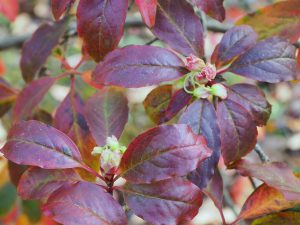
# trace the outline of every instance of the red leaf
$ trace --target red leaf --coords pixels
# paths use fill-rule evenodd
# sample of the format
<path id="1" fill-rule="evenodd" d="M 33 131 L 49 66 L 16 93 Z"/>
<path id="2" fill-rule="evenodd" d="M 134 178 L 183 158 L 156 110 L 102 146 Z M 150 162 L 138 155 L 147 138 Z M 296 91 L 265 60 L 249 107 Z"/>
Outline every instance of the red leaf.
<path id="1" fill-rule="evenodd" d="M 224 161 L 226 165 L 228 165 L 240 159 L 254 149 L 256 143 L 257 135 L 257 129 L 250 115 L 245 108 L 238 104 L 230 100 L 224 100 L 226 101 L 219 102 L 217 108 L 217 115 L 220 128 L 221 132 L 221 150 Z"/>
<path id="2" fill-rule="evenodd" d="M 0 14 L 3 14 L 8 20 L 13 21 L 15 21 L 14 20 L 18 14 L 19 10 L 19 5 L 18 0 L 1 0 L 0 3 Z"/>
<path id="3" fill-rule="evenodd" d="M 51 0 L 52 13 L 53 13 L 55 19 L 57 20 L 61 19 L 60 18 L 65 12 L 75 1 L 76 0 Z"/>
<path id="4" fill-rule="evenodd" d="M 157 7 L 157 0 L 135 0 L 136 5 L 137 5 L 145 23 L 146 23 L 147 26 L 151 27 L 155 24 L 155 20 Z"/>
<path id="5" fill-rule="evenodd" d="M 300 213 L 298 212 L 286 211 L 288 212 L 282 212 L 265 216 L 265 217 L 260 218 L 253 221 L 252 225 L 273 225 L 277 224 L 282 225 L 293 225 L 300 224 Z"/>
<path id="6" fill-rule="evenodd" d="M 230 66 L 229 71 L 245 77 L 249 78 L 263 82 L 275 83 L 283 81 L 287 81 L 295 79 L 296 75 L 297 63 L 295 59 L 295 54 L 296 48 L 288 42 L 282 39 L 277 37 L 273 37 L 260 42 L 240 57 Z"/>
<path id="7" fill-rule="evenodd" d="M 117 47 L 120 40 L 123 34 L 123 29 L 125 22 L 128 4 L 128 0 L 80 0 L 77 11 L 78 33 L 81 38 L 83 38 L 85 48 L 91 57 L 97 62 L 103 59 L 105 55 Z"/>
<path id="8" fill-rule="evenodd" d="M 148 46 L 128 46 L 114 51 L 107 55 L 107 56 L 103 62 L 99 63 L 92 75 L 93 80 L 96 84 L 105 85 L 114 85 L 131 88 L 132 87 L 140 87 L 158 84 L 162 82 L 169 81 L 180 78 L 182 76 L 187 72 L 184 68 L 184 63 L 176 54 L 163 48 Z"/>
<path id="9" fill-rule="evenodd" d="M 122 190 L 124 193 L 126 203 L 135 214 L 150 223 L 155 225 L 166 224 L 170 225 L 183 224 L 189 221 L 198 214 L 198 210 L 202 203 L 202 195 L 199 189 L 191 183 L 180 178 L 175 178 L 148 184 L 136 184 L 126 183 Z"/>
<path id="10" fill-rule="evenodd" d="M 263 184 L 254 191 L 248 198 L 244 204 L 240 213 L 237 219 L 236 218 L 236 222 L 242 219 L 249 219 L 256 218 L 263 215 L 278 212 L 295 207 L 299 204 L 299 201 L 287 201 L 284 197 L 281 192 L 274 188 L 270 187 L 265 184 Z"/>
<path id="11" fill-rule="evenodd" d="M 104 146 L 106 143 L 106 138 L 109 137 L 114 136 L 118 138 L 120 137 L 127 122 L 128 118 L 128 103 L 126 98 L 122 90 L 115 88 L 106 88 L 98 92 L 88 100 L 85 109 L 85 113 L 88 124 L 95 139 L 99 147 L 100 146 Z"/>
<path id="12" fill-rule="evenodd" d="M 295 200 L 300 201 L 300 181 L 292 172 L 287 166 L 286 164 L 280 162 L 264 163 L 253 163 L 247 160 L 241 160 L 233 166 L 244 176 L 249 176 L 254 177 L 264 182 L 271 187 L 275 188 L 278 190 L 280 190 L 287 200 Z"/>
<path id="13" fill-rule="evenodd" d="M 266 99 L 264 94 L 260 89 L 253 85 L 247 84 L 237 84 L 232 86 L 228 87 L 228 99 L 229 99 L 241 105 L 251 114 L 252 118 L 256 123 L 259 127 L 260 126 L 266 125 L 271 113 L 271 106 L 267 100 Z"/>
<path id="14" fill-rule="evenodd" d="M 237 26 L 232 28 L 225 33 L 220 43 L 215 50 L 214 54 L 216 54 L 216 61 L 212 63 L 216 63 L 218 68 L 228 63 L 237 57 L 241 55 L 251 48 L 256 44 L 257 36 L 257 35 L 253 30 L 251 27 L 244 25 L 242 26 Z"/>
<path id="15" fill-rule="evenodd" d="M 197 56 L 203 56 L 204 50 L 203 28 L 200 20 L 195 13 L 192 7 L 187 1 L 179 0 L 158 0 L 158 5 L 155 24 L 152 30 L 155 35 L 160 39 L 165 42 L 177 51 L 184 55 L 188 55 L 193 54 Z"/>
<path id="16" fill-rule="evenodd" d="M 2 84 L 0 81 L 0 117 L 2 117 L 11 107 L 15 101 L 16 97 L 17 97 L 17 93 L 14 89 L 10 87 L 10 85 L 4 82 Z"/>
<path id="17" fill-rule="evenodd" d="M 223 1 L 225 0 L 208 0 L 210 1 L 204 0 L 192 0 L 192 4 L 193 2 L 199 9 L 203 10 L 206 14 L 215 19 L 221 22 L 223 22 L 225 19 L 225 10 L 223 6 Z"/>
<path id="18" fill-rule="evenodd" d="M 52 193 L 60 188 L 64 185 L 79 181 L 80 179 L 79 175 L 72 169 L 58 170 L 46 170 L 34 167 L 27 170 L 22 176 L 19 183 L 18 188 L 18 194 L 24 199 L 47 200 Z"/>
<path id="19" fill-rule="evenodd" d="M 122 177 L 131 182 L 138 183 L 147 183 L 170 178 L 176 176 L 183 176 L 195 169 L 196 169 L 200 162 L 210 156 L 211 150 L 206 146 L 206 142 L 202 137 L 195 135 L 187 125 L 180 124 L 182 125 L 166 125 L 153 128 L 140 135 L 131 142 L 122 158 L 119 169 Z"/>
<path id="20" fill-rule="evenodd" d="M 26 119 L 32 115 L 32 113 L 37 106 L 42 100 L 56 80 L 55 78 L 51 77 L 45 77 L 34 81 L 24 88 L 20 93 L 16 101 L 15 108 L 14 106 L 13 113 L 13 122 L 17 122 L 23 119 Z"/>
<path id="21" fill-rule="evenodd" d="M 25 42 L 23 46 L 21 60 L 20 65 L 22 73 L 23 78 L 27 83 L 33 80 L 36 74 L 46 61 L 52 50 L 58 43 L 61 36 L 64 34 L 66 26 L 66 20 L 62 20 L 53 24 L 44 24 L 39 27 L 35 32 L 31 38 Z"/>
<path id="22" fill-rule="evenodd" d="M 179 119 L 178 123 L 188 124 L 196 134 L 201 135 L 206 139 L 208 147 L 213 150 L 213 155 L 201 162 L 201 163 L 196 170 L 191 172 L 188 176 L 189 180 L 202 189 L 206 187 L 209 181 L 213 175 L 216 167 L 218 163 L 220 155 L 221 142 L 220 137 L 220 131 L 219 127 L 217 123 L 217 118 L 215 110 L 213 105 L 209 101 L 200 99 L 193 102 L 186 110 Z"/>
<path id="23" fill-rule="evenodd" d="M 5 156 L 8 159 L 18 164 L 20 164 L 36 166 L 47 169 L 56 169 L 82 167 L 82 161 L 79 150 L 73 142 L 65 134 L 50 126 L 33 120 L 31 121 L 23 121 L 13 126 L 9 133 L 6 144 L 4 146 L 1 151 Z"/>
<path id="24" fill-rule="evenodd" d="M 126 225 L 127 221 L 126 216 L 121 206 L 115 201 L 111 195 L 104 191 L 102 187 L 92 183 L 83 182 L 79 182 L 71 186 L 67 186 L 61 190 L 53 194 L 49 199 L 47 203 L 43 208 L 44 213 L 48 216 L 52 217 L 56 221 L 63 224 L 74 225 L 96 225 L 103 224 Z"/>
<path id="25" fill-rule="evenodd" d="M 74 142 L 78 147 L 85 163 L 97 171 L 99 168 L 99 157 L 92 156 L 91 153 L 93 149 L 96 145 L 95 141 L 93 138 L 87 123 L 87 119 L 85 118 L 84 111 L 85 104 L 84 103 L 80 96 L 76 93 L 73 87 L 70 92 L 63 101 L 60 105 L 56 111 L 54 119 L 54 127 L 68 135 Z"/>

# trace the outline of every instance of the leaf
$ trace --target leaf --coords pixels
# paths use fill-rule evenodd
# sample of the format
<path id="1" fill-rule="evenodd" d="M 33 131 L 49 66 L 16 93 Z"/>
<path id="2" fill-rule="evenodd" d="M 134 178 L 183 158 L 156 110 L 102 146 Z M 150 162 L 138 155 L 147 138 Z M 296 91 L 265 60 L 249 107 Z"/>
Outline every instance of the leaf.
<path id="1" fill-rule="evenodd" d="M 172 178 L 174 179 L 165 180 L 149 184 L 136 184 L 126 183 L 122 189 L 127 204 L 134 213 L 148 222 L 155 225 L 164 224 L 172 225 L 183 224 L 189 221 L 198 214 L 198 210 L 202 203 L 202 195 L 199 189 L 191 183 L 180 178 Z"/>
<path id="2" fill-rule="evenodd" d="M 17 91 L 10 87 L 8 84 L 4 83 L 0 83 L 0 117 L 2 117 L 12 106 L 15 101 L 15 100 L 17 96 Z"/>
<path id="3" fill-rule="evenodd" d="M 83 101 L 76 91 L 72 87 L 70 92 L 59 106 L 55 113 L 54 122 L 54 127 L 68 135 L 74 142 L 79 149 L 85 163 L 97 171 L 99 168 L 99 157 L 92 156 L 91 153 L 93 149 L 96 145 L 95 141 L 88 126 L 87 121 L 84 110 L 85 105 Z"/>
<path id="4" fill-rule="evenodd" d="M 42 100 L 56 80 L 56 78 L 52 77 L 45 77 L 34 81 L 24 88 L 20 93 L 16 101 L 16 103 L 13 110 L 13 119 L 14 123 L 15 123 L 23 119 L 26 119 L 31 116 L 34 110 Z"/>
<path id="5" fill-rule="evenodd" d="M 223 212 L 222 208 L 223 204 L 223 180 L 221 175 L 219 171 L 217 170 L 216 169 L 212 177 L 207 186 L 203 191 L 203 193 L 209 197 L 214 203 L 216 207 L 219 211 L 222 218 L 223 225 L 224 224 L 226 224 L 226 221 Z"/>
<path id="6" fill-rule="evenodd" d="M 157 0 L 135 0 L 136 5 L 137 5 L 142 16 L 144 21 L 148 27 L 152 27 L 155 23 L 156 12 L 157 8 Z"/>
<path id="7" fill-rule="evenodd" d="M 204 45 L 203 28 L 200 20 L 195 13 L 192 7 L 187 1 L 177 0 L 158 0 L 156 19 L 155 25 L 153 26 L 152 31 L 158 38 L 165 42 L 177 51 L 182 54 L 186 56 L 192 54 L 198 56 L 203 56 L 204 52 Z"/>
<path id="8" fill-rule="evenodd" d="M 238 104 L 230 100 L 224 100 L 226 101 L 219 102 L 217 106 L 217 114 L 218 122 L 220 127 L 221 135 L 221 150 L 224 161 L 226 165 L 232 164 L 240 159 L 254 149 L 256 143 L 257 135 L 257 129 L 254 122 L 252 121 L 251 116 L 245 108 Z"/>
<path id="9" fill-rule="evenodd" d="M 187 125 L 180 124 L 182 125 L 169 125 L 159 126 L 149 130 L 135 138 L 130 144 L 123 156 L 119 167 L 120 175 L 128 181 L 135 183 L 148 183 L 166 179 L 176 176 L 184 176 L 191 171 L 197 168 L 200 162 L 210 156 L 211 150 L 206 145 L 205 138 L 195 135 Z"/>
<path id="10" fill-rule="evenodd" d="M 159 124 L 164 123 L 170 120 L 177 115 L 179 111 L 185 107 L 192 98 L 192 95 L 188 94 L 182 89 L 178 90 L 173 95 L 173 89 L 172 85 L 164 85 L 156 88 L 151 91 L 143 102 L 146 112 L 153 122 Z"/>
<path id="11" fill-rule="evenodd" d="M 123 34 L 123 29 L 127 12 L 128 0 L 80 0 L 77 11 L 77 20 L 78 24 L 77 27 L 79 36 L 83 39 L 85 49 L 94 60 L 98 62 L 103 59 L 105 55 L 116 48 Z"/>
<path id="12" fill-rule="evenodd" d="M 0 190 L 0 200 L 1 198 L 0 205 L 0 218 L 2 218 L 10 212 L 13 208 L 16 202 L 17 196 L 16 190 L 13 184 L 9 183 L 7 183 L 1 187 Z"/>
<path id="13" fill-rule="evenodd" d="M 270 116 L 272 107 L 268 101 L 266 99 L 264 94 L 260 89 L 253 85 L 249 84 L 238 84 L 228 87 L 228 96 L 227 98 L 241 105 L 251 114 L 252 118 L 256 123 L 256 125 L 261 126 L 266 125 L 267 122 Z"/>
<path id="14" fill-rule="evenodd" d="M 121 206 L 115 201 L 111 195 L 104 191 L 102 187 L 101 187 L 96 184 L 85 182 L 79 182 L 73 185 L 68 186 L 53 194 L 49 199 L 47 203 L 43 208 L 44 214 L 52 218 L 56 221 L 63 224 L 74 225 L 97 225 L 102 224 L 127 225 L 126 216 Z"/>
<path id="15" fill-rule="evenodd" d="M 130 88 L 135 87 L 143 87 L 158 84 L 180 78 L 182 76 L 187 72 L 184 68 L 184 63 L 177 55 L 167 49 L 151 46 L 128 46 L 123 48 L 114 50 L 114 51 L 107 55 L 103 62 L 99 63 L 92 75 L 93 82 L 99 85 L 113 85 Z"/>
<path id="16" fill-rule="evenodd" d="M 263 39 L 271 37 L 275 35 L 279 35 L 284 38 L 290 38 L 291 42 L 295 42 L 298 40 L 300 33 L 300 2 L 297 0 L 289 0 L 287 1 L 279 2 L 258 10 L 255 12 L 240 19 L 236 24 L 246 24 L 252 26 L 259 35 L 259 39 Z"/>
<path id="17" fill-rule="evenodd" d="M 73 169 L 57 170 L 47 170 L 35 167 L 32 167 L 25 172 L 22 176 L 19 183 L 18 188 L 18 193 L 23 199 L 27 199 L 46 200 L 50 197 L 50 195 L 64 185 L 76 182 L 80 180 L 79 176 Z"/>
<path id="18" fill-rule="evenodd" d="M 241 56 L 230 66 L 229 71 L 248 78 L 263 82 L 275 83 L 283 81 L 287 81 L 295 79 L 296 75 L 296 71 L 297 65 L 295 58 L 295 54 L 296 48 L 288 42 L 280 38 L 276 37 L 273 37 L 260 42 L 248 51 Z"/>
<path id="19" fill-rule="evenodd" d="M 294 212 L 281 212 L 276 214 L 268 215 L 266 216 L 255 220 L 252 224 L 253 225 L 273 225 L 277 224 L 284 225 L 300 224 L 300 213 Z"/>
<path id="20" fill-rule="evenodd" d="M 106 138 L 109 137 L 114 136 L 118 138 L 120 137 L 123 131 L 128 119 L 128 102 L 121 89 L 113 88 L 106 88 L 98 92 L 89 99 L 86 105 L 85 110 L 85 114 L 88 124 L 93 135 L 96 141 L 98 146 L 104 146 L 106 143 Z"/>
<path id="21" fill-rule="evenodd" d="M 225 33 L 220 43 L 216 49 L 216 63 L 218 68 L 219 68 L 223 65 L 227 64 L 235 58 L 241 55 L 254 46 L 255 46 L 257 38 L 257 35 L 252 28 L 246 25 L 241 25 L 243 26 L 237 26 L 230 29 Z"/>
<path id="22" fill-rule="evenodd" d="M 208 0 L 210 1 L 204 0 L 192 0 L 192 3 L 196 5 L 199 9 L 203 10 L 206 14 L 215 19 L 219 21 L 219 22 L 223 22 L 225 19 L 225 9 L 223 5 L 223 0 Z"/>
<path id="23" fill-rule="evenodd" d="M 72 4 L 76 1 L 74 0 L 51 0 L 51 4 L 52 12 L 54 16 L 55 20 L 59 20 L 64 13 L 65 13 L 68 8 L 72 6 Z"/>
<path id="24" fill-rule="evenodd" d="M 280 162 L 264 163 L 253 163 L 247 160 L 239 160 L 234 167 L 241 175 L 254 177 L 264 182 L 271 187 L 275 188 L 281 192 L 287 200 L 295 200 L 300 201 L 300 181 L 292 172 L 287 166 L 286 164 Z"/>
<path id="25" fill-rule="evenodd" d="M 0 3 L 0 14 L 3 14 L 8 20 L 13 21 L 14 21 L 18 14 L 19 10 L 19 5 L 18 0 L 1 0 Z"/>
<path id="26" fill-rule="evenodd" d="M 282 193 L 276 189 L 268 186 L 265 184 L 263 184 L 255 190 L 247 199 L 243 206 L 241 211 L 236 221 L 236 222 L 242 219 L 249 219 L 256 218 L 263 215 L 282 211 L 287 209 L 292 208 L 299 204 L 299 201 L 287 201 L 284 197 Z"/>
<path id="27" fill-rule="evenodd" d="M 65 134 L 50 126 L 33 120 L 31 121 L 23 121 L 13 126 L 9 133 L 6 144 L 4 146 L 1 151 L 6 158 L 18 164 L 36 166 L 47 169 L 59 169 L 68 168 L 83 167 L 80 152 L 74 143 Z"/>
<path id="28" fill-rule="evenodd" d="M 10 181 L 17 187 L 20 179 L 22 175 L 28 168 L 28 166 L 16 164 L 14 162 L 10 161 L 8 161 L 8 169 Z"/>
<path id="29" fill-rule="evenodd" d="M 32 37 L 23 44 L 20 66 L 22 73 L 23 78 L 26 82 L 30 82 L 34 79 L 36 74 L 41 68 L 46 61 L 48 57 L 51 53 L 53 48 L 58 44 L 60 38 L 64 33 L 66 28 L 66 24 L 67 20 L 62 20 L 53 24 L 44 24 L 39 27 L 34 33 Z"/>
<path id="30" fill-rule="evenodd" d="M 199 165 L 196 170 L 192 171 L 188 176 L 189 180 L 195 184 L 201 189 L 205 188 L 210 180 L 214 173 L 215 168 L 218 163 L 220 155 L 221 142 L 220 137 L 220 131 L 219 127 L 217 123 L 217 118 L 215 110 L 212 104 L 209 101 L 200 99 L 193 102 L 186 110 L 179 119 L 178 123 L 186 124 L 190 126 L 194 133 L 201 135 L 206 139 L 208 147 L 213 150 L 213 154 L 202 162 Z"/>

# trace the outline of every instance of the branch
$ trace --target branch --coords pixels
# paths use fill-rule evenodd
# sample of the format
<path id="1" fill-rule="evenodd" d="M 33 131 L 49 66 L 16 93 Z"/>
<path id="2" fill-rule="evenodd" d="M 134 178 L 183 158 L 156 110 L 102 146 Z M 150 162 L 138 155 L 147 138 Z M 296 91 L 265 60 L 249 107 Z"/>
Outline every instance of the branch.
<path id="1" fill-rule="evenodd" d="M 254 149 L 256 153 L 257 153 L 259 157 L 262 162 L 269 162 L 270 160 L 270 158 L 268 156 L 263 150 L 259 144 L 256 144 L 255 148 Z"/>

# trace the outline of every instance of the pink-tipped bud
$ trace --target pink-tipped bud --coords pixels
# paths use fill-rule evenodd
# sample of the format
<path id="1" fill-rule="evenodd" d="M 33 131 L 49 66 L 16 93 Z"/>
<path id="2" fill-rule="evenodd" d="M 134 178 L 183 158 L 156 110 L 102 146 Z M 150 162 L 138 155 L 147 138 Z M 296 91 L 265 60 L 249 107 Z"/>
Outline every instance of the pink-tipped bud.
<path id="1" fill-rule="evenodd" d="M 190 56 L 186 57 L 186 61 L 185 65 L 188 70 L 193 71 L 201 71 L 205 66 L 205 64 L 203 60 L 199 58 L 192 54 Z"/>
<path id="2" fill-rule="evenodd" d="M 213 65 L 209 63 L 208 62 L 204 68 L 203 68 L 201 72 L 201 76 L 206 78 L 206 79 L 210 81 L 214 79 L 216 76 L 217 70 L 216 72 L 216 67 Z"/>

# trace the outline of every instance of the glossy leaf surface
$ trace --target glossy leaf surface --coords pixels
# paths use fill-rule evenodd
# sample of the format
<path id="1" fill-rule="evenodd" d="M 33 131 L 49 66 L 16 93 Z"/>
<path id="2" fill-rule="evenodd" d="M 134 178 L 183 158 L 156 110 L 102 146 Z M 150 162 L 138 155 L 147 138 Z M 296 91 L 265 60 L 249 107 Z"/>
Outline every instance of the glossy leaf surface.
<path id="1" fill-rule="evenodd" d="M 287 200 L 295 200 L 300 201 L 300 181 L 292 172 L 287 166 L 286 164 L 280 162 L 264 163 L 253 163 L 247 160 L 240 160 L 234 167 L 244 176 L 251 176 L 256 178 L 264 182 L 271 187 L 275 188 L 281 191 Z"/>
<path id="2" fill-rule="evenodd" d="M 211 150 L 206 146 L 206 142 L 202 137 L 195 135 L 187 125 L 182 124 L 180 125 L 166 125 L 157 127 L 149 130 L 135 138 L 128 147 L 122 158 L 119 169 L 122 177 L 131 182 L 136 183 L 148 183 L 170 178 L 176 176 L 183 176 L 195 169 L 196 169 L 199 163 L 211 155 Z"/>
<path id="3" fill-rule="evenodd" d="M 66 20 L 62 20 L 53 24 L 45 24 L 39 27 L 35 32 L 31 38 L 25 42 L 23 46 L 21 59 L 20 66 L 22 73 L 23 78 L 26 82 L 30 82 L 34 79 L 36 74 L 46 61 L 52 50 L 58 43 L 61 36 L 64 34 L 66 26 Z"/>
<path id="4" fill-rule="evenodd" d="M 83 39 L 84 45 L 85 48 L 91 57 L 97 62 L 103 59 L 105 55 L 117 47 L 120 40 L 123 34 L 123 28 L 125 21 L 127 10 L 128 4 L 128 0 L 80 0 L 77 11 L 77 19 L 78 25 L 77 27 L 79 36 Z"/>
<path id="5" fill-rule="evenodd" d="M 223 4 L 223 0 L 208 0 L 210 1 L 204 0 L 192 0 L 192 4 L 193 2 L 198 8 L 202 10 L 208 15 L 217 20 L 221 22 L 224 21 L 225 17 L 225 10 Z"/>
<path id="6" fill-rule="evenodd" d="M 253 85 L 247 84 L 237 84 L 232 86 L 228 87 L 228 99 L 229 99 L 241 105 L 251 114 L 252 118 L 256 123 L 259 127 L 260 126 L 266 125 L 271 113 L 271 105 L 266 99 L 264 94 L 260 89 Z"/>
<path id="7" fill-rule="evenodd" d="M 287 81 L 295 79 L 296 75 L 296 71 L 297 65 L 295 58 L 295 53 L 296 49 L 293 45 L 286 41 L 280 38 L 276 37 L 272 37 L 258 43 L 252 48 L 235 61 L 228 70 L 239 75 L 259 81 L 272 83 L 276 83 L 282 81 Z"/>
<path id="8" fill-rule="evenodd" d="M 213 150 L 213 155 L 203 161 L 195 171 L 191 172 L 188 176 L 189 180 L 195 184 L 202 189 L 206 187 L 210 179 L 214 175 L 214 170 L 218 163 L 220 155 L 221 140 L 220 139 L 220 131 L 219 127 L 217 123 L 217 118 L 215 110 L 213 106 L 209 101 L 205 100 L 197 100 L 188 106 L 187 110 L 183 113 L 178 122 L 189 125 L 195 134 L 202 135 L 206 139 L 208 147 Z"/>
<path id="9" fill-rule="evenodd" d="M 296 42 L 299 37 L 300 33 L 300 2 L 297 0 L 290 0 L 282 2 L 278 2 L 264 8 L 260 9 L 252 14 L 246 16 L 239 20 L 236 24 L 245 24 L 249 25 L 254 28 L 255 31 L 259 34 L 259 38 L 262 39 L 271 37 L 275 35 L 279 35 L 284 38 L 289 38 L 292 42 Z"/>
<path id="10" fill-rule="evenodd" d="M 78 149 L 71 139 L 61 132 L 54 128 L 37 121 L 22 121 L 17 124 L 11 129 L 7 139 L 7 141 L 1 151 L 5 156 L 8 159 L 18 164 L 22 164 L 36 166 L 47 169 L 60 169 L 67 168 L 82 167 L 81 163 L 82 161 L 80 153 Z"/>
<path id="11" fill-rule="evenodd" d="M 51 0 L 51 4 L 52 12 L 54 16 L 55 19 L 57 20 L 61 19 L 60 18 L 65 12 L 74 2 L 76 0 Z"/>
<path id="12" fill-rule="evenodd" d="M 221 150 L 224 161 L 226 165 L 228 165 L 240 159 L 254 149 L 256 143 L 257 133 L 257 129 L 254 122 L 252 121 L 251 116 L 244 107 L 230 100 L 224 100 L 226 101 L 219 102 L 217 108 L 217 115 L 221 133 Z"/>
<path id="13" fill-rule="evenodd" d="M 28 119 L 32 114 L 34 110 L 43 99 L 49 90 L 56 80 L 55 78 L 51 77 L 45 77 L 34 81 L 29 84 L 20 92 L 13 110 L 13 118 L 14 122 L 17 122 L 23 119 Z"/>
<path id="14" fill-rule="evenodd" d="M 27 170 L 22 176 L 19 183 L 18 188 L 18 194 L 24 199 L 35 199 L 40 200 L 44 199 L 44 200 L 48 199 L 50 195 L 61 187 L 65 184 L 75 182 L 80 180 L 79 176 L 73 169 L 57 170 L 47 170 L 35 167 L 34 167 Z"/>
<path id="15" fill-rule="evenodd" d="M 89 99 L 86 105 L 85 109 L 85 113 L 88 124 L 91 130 L 92 134 L 96 141 L 98 146 L 104 146 L 106 143 L 106 138 L 114 135 L 114 136 L 118 138 L 120 137 L 127 122 L 128 118 L 128 103 L 126 98 L 122 90 L 115 88 L 109 88 L 105 89 L 102 89 Z"/>
<path id="16" fill-rule="evenodd" d="M 126 216 L 121 206 L 115 201 L 111 195 L 105 192 L 103 188 L 95 184 L 86 182 L 79 182 L 70 186 L 67 186 L 58 192 L 54 193 L 49 199 L 47 203 L 43 208 L 44 213 L 48 216 L 53 218 L 56 221 L 63 224 L 74 225 L 95 225 L 104 224 L 127 225 Z"/>
<path id="17" fill-rule="evenodd" d="M 155 24 L 151 31 L 161 40 L 167 43 L 171 47 L 180 53 L 187 56 L 188 55 L 193 54 L 197 56 L 202 56 L 204 52 L 203 28 L 201 23 L 199 19 L 195 13 L 192 7 L 187 1 L 177 0 L 158 0 L 156 19 Z"/>
<path id="18" fill-rule="evenodd" d="M 85 105 L 83 101 L 76 91 L 72 88 L 70 92 L 63 101 L 60 105 L 56 111 L 54 119 L 54 127 L 68 135 L 72 139 L 79 149 L 84 160 L 89 166 L 93 168 L 97 171 L 99 167 L 99 157 L 95 157 L 91 155 L 92 150 L 97 145 L 92 135 L 88 126 L 87 121 L 84 110 Z"/>
<path id="19" fill-rule="evenodd" d="M 228 63 L 235 58 L 243 54 L 244 53 L 256 44 L 257 36 L 257 35 L 253 30 L 251 27 L 244 25 L 242 26 L 237 26 L 230 29 L 226 32 L 221 40 L 220 44 L 218 45 L 217 52 L 217 57 L 216 61 L 217 67 L 219 67 Z"/>
<path id="20" fill-rule="evenodd" d="M 137 5 L 145 23 L 146 23 L 147 26 L 151 27 L 155 24 L 155 20 L 157 7 L 157 0 L 135 0 L 136 5 Z"/>
<path id="21" fill-rule="evenodd" d="M 300 224 L 300 213 L 298 212 L 281 212 L 279 213 L 278 213 L 266 216 L 255 220 L 251 225 L 273 225 L 277 224 L 284 225 Z"/>
<path id="22" fill-rule="evenodd" d="M 243 219 L 247 219 L 256 218 L 260 216 L 268 214 L 282 211 L 287 209 L 292 208 L 299 204 L 299 201 L 287 201 L 284 197 L 282 193 L 276 189 L 268 186 L 265 184 L 263 184 L 254 191 L 248 198 L 244 204 L 240 213 L 238 217 L 238 220 Z"/>
<path id="23" fill-rule="evenodd" d="M 107 56 L 103 62 L 99 63 L 92 75 L 93 82 L 102 85 L 115 85 L 129 88 L 136 87 L 140 87 L 153 85 L 179 78 L 187 72 L 184 68 L 184 64 L 178 56 L 169 50 L 162 48 L 150 46 L 128 46 L 114 51 L 107 55 Z"/>
<path id="24" fill-rule="evenodd" d="M 202 203 L 202 195 L 199 189 L 191 183 L 180 178 L 175 178 L 148 184 L 136 184 L 126 183 L 123 189 L 125 200 L 128 205 L 136 215 L 142 218 L 148 222 L 155 225 L 166 224 L 171 225 L 182 224 L 191 220 L 198 212 L 198 210 Z"/>

